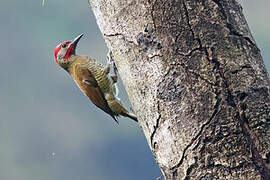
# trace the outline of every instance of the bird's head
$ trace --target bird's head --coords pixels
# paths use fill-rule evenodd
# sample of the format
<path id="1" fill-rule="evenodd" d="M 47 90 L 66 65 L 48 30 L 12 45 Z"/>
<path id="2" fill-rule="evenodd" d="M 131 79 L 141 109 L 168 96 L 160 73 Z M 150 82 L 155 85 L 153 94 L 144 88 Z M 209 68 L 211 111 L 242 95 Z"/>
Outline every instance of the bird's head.
<path id="1" fill-rule="evenodd" d="M 76 55 L 76 47 L 79 41 L 83 35 L 84 34 L 82 34 L 78 36 L 72 41 L 65 41 L 59 44 L 54 50 L 55 60 L 58 65 L 64 68 L 66 68 L 69 63 L 70 63 L 71 59 L 72 56 Z"/>

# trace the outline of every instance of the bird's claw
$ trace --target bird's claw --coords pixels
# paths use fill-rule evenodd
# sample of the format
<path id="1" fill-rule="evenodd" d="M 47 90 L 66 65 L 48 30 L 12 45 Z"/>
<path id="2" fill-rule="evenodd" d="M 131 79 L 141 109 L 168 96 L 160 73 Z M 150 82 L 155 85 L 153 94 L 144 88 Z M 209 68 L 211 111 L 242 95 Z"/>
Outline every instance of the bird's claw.
<path id="1" fill-rule="evenodd" d="M 112 53 L 111 50 L 109 50 L 106 57 L 107 63 L 108 64 L 112 64 L 114 61 L 112 57 Z"/>
<path id="2" fill-rule="evenodd" d="M 109 74 L 110 72 L 111 65 L 113 68 L 113 72 L 114 73 L 110 74 L 111 80 L 112 78 L 113 83 L 116 83 L 118 78 L 117 73 L 118 71 L 116 66 L 115 65 L 114 59 L 112 57 L 112 53 L 110 49 L 107 54 L 106 60 L 107 58 L 107 64 L 105 68 L 106 73 Z"/>

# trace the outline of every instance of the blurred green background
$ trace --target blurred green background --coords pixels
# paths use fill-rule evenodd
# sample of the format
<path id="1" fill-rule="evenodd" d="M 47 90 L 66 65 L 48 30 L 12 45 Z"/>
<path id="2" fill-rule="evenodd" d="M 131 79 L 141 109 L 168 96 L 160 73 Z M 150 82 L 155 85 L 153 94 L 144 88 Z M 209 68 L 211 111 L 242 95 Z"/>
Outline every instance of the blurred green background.
<path id="1" fill-rule="evenodd" d="M 91 56 L 104 62 L 107 50 L 92 13 L 88 7 L 87 0 L 68 1 L 64 0 L 48 0 L 43 8 L 40 0 L 0 0 L 0 53 L 0 115 L 0 180 L 7 180 L 112 180 L 150 180 L 160 176 L 160 171 L 154 160 L 143 134 L 138 125 L 127 119 L 121 117 L 119 126 L 107 115 L 97 108 L 83 95 L 69 76 L 54 63 L 53 52 L 56 45 L 62 41 L 72 39 L 81 33 L 86 33 L 79 45 L 77 53 Z M 250 0 L 241 0 L 245 14 L 254 37 L 261 50 L 266 66 L 270 70 L 270 39 L 269 34 L 270 26 L 269 22 L 270 16 L 269 8 L 270 4 L 269 0 L 254 1 Z M 125 106 L 130 107 L 126 94 L 122 88 L 122 99 Z"/>

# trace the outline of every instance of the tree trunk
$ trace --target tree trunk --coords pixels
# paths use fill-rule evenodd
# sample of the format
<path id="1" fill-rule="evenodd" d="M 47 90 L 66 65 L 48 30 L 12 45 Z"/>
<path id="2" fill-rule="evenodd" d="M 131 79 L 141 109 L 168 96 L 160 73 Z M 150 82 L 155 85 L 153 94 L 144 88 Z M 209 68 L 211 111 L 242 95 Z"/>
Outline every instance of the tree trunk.
<path id="1" fill-rule="evenodd" d="M 250 32 L 241 7 L 235 0 L 112 0 L 89 0 L 101 31 L 109 48 L 112 52 L 120 74 L 149 145 L 166 180 L 178 179 L 270 179 L 269 163 L 270 159 L 270 132 L 269 128 L 270 120 L 270 82 L 258 48 Z"/>

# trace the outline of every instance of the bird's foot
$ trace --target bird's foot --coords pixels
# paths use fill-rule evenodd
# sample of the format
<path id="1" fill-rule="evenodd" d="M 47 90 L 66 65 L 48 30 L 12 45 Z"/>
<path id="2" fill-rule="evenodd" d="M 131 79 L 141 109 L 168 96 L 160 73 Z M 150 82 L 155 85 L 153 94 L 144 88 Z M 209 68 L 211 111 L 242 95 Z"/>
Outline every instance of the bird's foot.
<path id="1" fill-rule="evenodd" d="M 114 59 L 112 57 L 112 52 L 109 50 L 107 54 L 107 59 L 106 57 L 107 61 L 107 64 L 105 68 L 106 73 L 108 74 L 110 73 L 110 69 L 112 65 L 113 71 L 110 75 L 111 79 L 112 79 L 113 83 L 116 83 L 118 79 L 117 73 L 118 71 L 115 65 Z"/>

